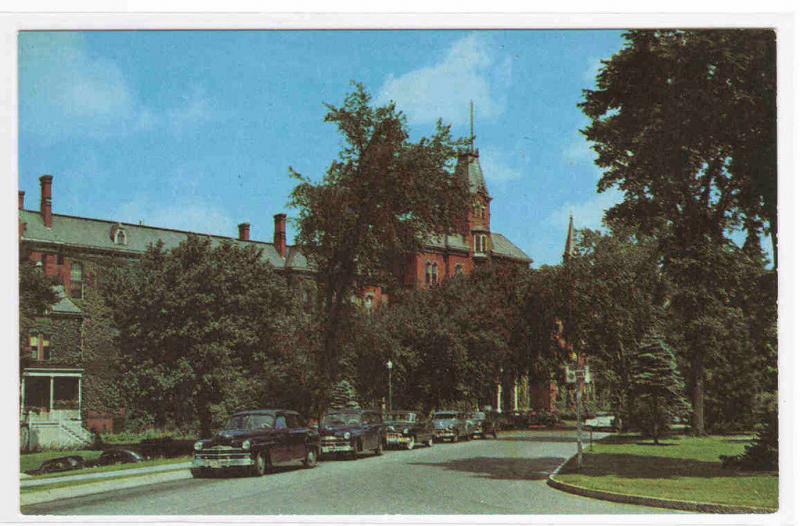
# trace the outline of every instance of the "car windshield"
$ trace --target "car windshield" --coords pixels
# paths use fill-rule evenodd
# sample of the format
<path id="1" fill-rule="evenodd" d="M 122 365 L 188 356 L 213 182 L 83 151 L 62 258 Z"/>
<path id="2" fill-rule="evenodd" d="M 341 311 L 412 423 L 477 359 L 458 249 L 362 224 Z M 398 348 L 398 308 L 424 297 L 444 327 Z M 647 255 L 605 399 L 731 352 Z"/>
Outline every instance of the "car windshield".
<path id="1" fill-rule="evenodd" d="M 387 415 L 386 420 L 396 422 L 415 422 L 415 413 L 391 413 Z"/>
<path id="2" fill-rule="evenodd" d="M 361 415 L 357 413 L 332 413 L 326 415 L 323 419 L 322 425 L 326 426 L 357 425 L 361 423 Z"/>
<path id="3" fill-rule="evenodd" d="M 453 419 L 457 418 L 457 413 L 453 412 L 436 412 L 438 413 L 434 413 L 433 418 L 436 419 Z"/>
<path id="4" fill-rule="evenodd" d="M 225 427 L 225 429 L 232 430 L 247 430 L 270 429 L 274 427 L 274 416 L 267 414 L 251 414 L 249 415 L 238 415 L 231 417 Z"/>

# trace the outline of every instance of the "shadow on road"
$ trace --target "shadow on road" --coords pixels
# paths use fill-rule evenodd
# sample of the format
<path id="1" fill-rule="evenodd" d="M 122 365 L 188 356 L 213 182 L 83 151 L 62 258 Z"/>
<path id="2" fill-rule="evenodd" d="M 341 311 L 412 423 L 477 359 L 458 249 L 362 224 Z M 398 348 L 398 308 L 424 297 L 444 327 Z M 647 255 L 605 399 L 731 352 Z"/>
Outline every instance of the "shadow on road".
<path id="1" fill-rule="evenodd" d="M 565 459 L 557 457 L 522 458 L 472 457 L 438 463 L 434 462 L 424 462 L 408 463 L 411 465 L 436 467 L 451 471 L 457 471 L 476 474 L 486 478 L 497 480 L 543 480 Z"/>

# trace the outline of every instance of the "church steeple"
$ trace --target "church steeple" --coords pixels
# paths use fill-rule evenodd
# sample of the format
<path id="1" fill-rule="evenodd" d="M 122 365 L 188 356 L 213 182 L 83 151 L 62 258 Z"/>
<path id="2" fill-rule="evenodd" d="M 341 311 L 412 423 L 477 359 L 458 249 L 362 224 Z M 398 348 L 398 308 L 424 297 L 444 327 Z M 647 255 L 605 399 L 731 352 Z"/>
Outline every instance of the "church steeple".
<path id="1" fill-rule="evenodd" d="M 563 256 L 563 262 L 565 263 L 573 257 L 575 256 L 576 248 L 575 234 L 573 220 L 573 216 L 570 212 L 566 244 Z"/>

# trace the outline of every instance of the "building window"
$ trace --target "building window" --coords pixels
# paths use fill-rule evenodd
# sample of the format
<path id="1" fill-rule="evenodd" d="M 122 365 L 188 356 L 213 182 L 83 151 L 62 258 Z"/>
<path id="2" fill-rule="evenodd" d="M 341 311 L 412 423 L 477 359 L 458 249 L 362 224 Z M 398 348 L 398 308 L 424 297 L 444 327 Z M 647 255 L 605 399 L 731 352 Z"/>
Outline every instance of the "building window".
<path id="1" fill-rule="evenodd" d="M 72 262 L 71 266 L 70 285 L 70 296 L 81 300 L 83 296 L 83 265 L 79 262 Z"/>
<path id="2" fill-rule="evenodd" d="M 487 253 L 489 246 L 488 248 L 487 236 L 484 234 L 476 234 L 473 236 L 474 242 L 474 252 L 477 254 L 483 254 Z"/>
<path id="3" fill-rule="evenodd" d="M 427 261 L 425 265 L 425 284 L 430 284 L 432 280 L 432 265 L 430 261 Z"/>
<path id="4" fill-rule="evenodd" d="M 463 274 L 463 267 L 461 264 L 457 264 L 455 267 L 455 273 L 456 275 L 460 275 Z"/>
<path id="5" fill-rule="evenodd" d="M 57 264 L 59 265 L 63 265 L 64 263 L 64 255 L 62 254 L 58 254 L 57 257 Z"/>
<path id="6" fill-rule="evenodd" d="M 485 219 L 486 217 L 486 206 L 481 206 L 480 211 L 480 217 L 481 219 Z"/>
<path id="7" fill-rule="evenodd" d="M 49 338 L 48 336 L 41 334 L 30 335 L 29 342 L 31 355 L 31 359 L 38 361 L 49 361 L 51 357 L 51 352 Z"/>
<path id="8" fill-rule="evenodd" d="M 438 283 L 438 263 L 433 263 L 432 268 L 432 283 Z"/>
<path id="9" fill-rule="evenodd" d="M 364 306 L 367 311 L 373 310 L 372 309 L 374 305 L 374 295 L 372 294 L 366 294 L 364 300 Z"/>
<path id="10" fill-rule="evenodd" d="M 119 229 L 115 232 L 114 239 L 114 243 L 120 245 L 126 245 L 126 235 L 124 230 L 120 229 Z"/>

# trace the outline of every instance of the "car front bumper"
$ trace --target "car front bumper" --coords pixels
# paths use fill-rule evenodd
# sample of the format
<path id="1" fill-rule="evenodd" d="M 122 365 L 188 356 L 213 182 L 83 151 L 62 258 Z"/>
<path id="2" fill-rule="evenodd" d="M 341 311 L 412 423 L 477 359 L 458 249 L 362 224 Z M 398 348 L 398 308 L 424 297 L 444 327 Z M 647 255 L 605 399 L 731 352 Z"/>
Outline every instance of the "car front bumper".
<path id="1" fill-rule="evenodd" d="M 202 458 L 194 457 L 192 467 L 196 468 L 211 469 L 221 469 L 237 467 L 245 467 L 254 465 L 254 460 L 248 456 L 247 457 L 233 458 L 223 458 L 219 459 L 207 458 Z"/>
<path id="2" fill-rule="evenodd" d="M 340 440 L 334 441 L 326 441 L 322 440 L 320 448 L 322 454 L 338 453 L 345 452 L 350 452 L 357 451 L 353 443 Z"/>
<path id="3" fill-rule="evenodd" d="M 406 445 L 410 443 L 414 440 L 412 436 L 408 436 L 397 434 L 391 434 L 386 436 L 386 442 L 387 446 L 393 446 Z"/>
<path id="4" fill-rule="evenodd" d="M 438 429 L 434 431 L 435 438 L 440 439 L 453 438 L 457 436 L 456 430 L 450 430 Z"/>

